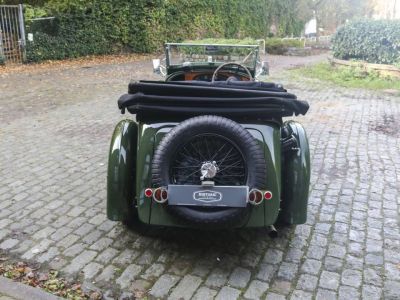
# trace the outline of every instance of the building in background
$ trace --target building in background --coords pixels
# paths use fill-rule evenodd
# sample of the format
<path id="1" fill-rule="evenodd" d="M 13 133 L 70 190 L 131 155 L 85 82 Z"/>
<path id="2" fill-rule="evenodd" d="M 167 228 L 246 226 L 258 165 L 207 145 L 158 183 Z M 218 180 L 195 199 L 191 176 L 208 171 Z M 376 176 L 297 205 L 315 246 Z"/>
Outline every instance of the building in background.
<path id="1" fill-rule="evenodd" d="M 316 18 L 313 18 L 305 24 L 305 28 L 304 33 L 306 37 L 312 37 L 316 36 L 317 30 L 317 22 Z"/>
<path id="2" fill-rule="evenodd" d="M 400 19 L 400 0 L 371 0 L 371 4 L 373 9 L 373 13 L 372 17 L 375 19 Z"/>

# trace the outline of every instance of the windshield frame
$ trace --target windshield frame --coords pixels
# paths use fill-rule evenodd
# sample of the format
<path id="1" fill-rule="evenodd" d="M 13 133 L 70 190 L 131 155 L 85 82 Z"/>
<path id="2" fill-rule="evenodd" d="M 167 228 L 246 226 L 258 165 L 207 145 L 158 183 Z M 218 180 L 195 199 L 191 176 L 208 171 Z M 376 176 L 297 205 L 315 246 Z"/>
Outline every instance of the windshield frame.
<path id="1" fill-rule="evenodd" d="M 171 60 L 170 53 L 171 46 L 182 46 L 186 47 L 189 46 L 211 47 L 215 46 L 217 47 L 232 48 L 248 48 L 249 52 L 248 57 L 254 52 L 254 65 L 250 67 L 251 71 L 255 71 L 257 67 L 259 60 L 259 45 L 252 45 L 230 44 L 219 44 L 197 43 L 165 43 L 164 50 L 165 48 L 165 62 L 168 73 L 169 68 L 172 67 L 183 66 L 183 64 L 171 64 Z M 189 65 L 199 65 L 201 64 L 206 65 L 210 64 L 206 62 L 190 62 Z M 225 62 L 213 62 L 212 64 L 216 66 L 220 65 Z"/>

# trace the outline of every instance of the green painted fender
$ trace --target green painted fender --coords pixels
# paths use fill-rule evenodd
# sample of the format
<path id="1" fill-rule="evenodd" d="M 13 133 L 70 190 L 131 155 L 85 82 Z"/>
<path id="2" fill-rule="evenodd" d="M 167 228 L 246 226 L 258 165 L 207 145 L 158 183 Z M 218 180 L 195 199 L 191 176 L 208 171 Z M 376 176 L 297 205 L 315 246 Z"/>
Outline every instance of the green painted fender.
<path id="1" fill-rule="evenodd" d="M 308 141 L 305 130 L 302 125 L 294 121 L 288 121 L 283 124 L 283 128 L 287 129 L 288 133 L 292 135 L 297 140 L 297 146 L 292 150 L 285 153 L 283 161 L 284 165 L 283 170 L 283 198 L 281 204 L 281 210 L 279 219 L 285 223 L 290 224 L 302 224 L 306 222 L 307 218 L 307 210 L 311 170 L 310 169 L 310 154 Z"/>
<path id="2" fill-rule="evenodd" d="M 109 153 L 107 180 L 107 216 L 110 220 L 117 221 L 128 221 L 134 213 L 135 187 L 136 163 L 137 141 L 137 123 L 129 119 L 123 120 L 118 123 L 113 133 Z"/>

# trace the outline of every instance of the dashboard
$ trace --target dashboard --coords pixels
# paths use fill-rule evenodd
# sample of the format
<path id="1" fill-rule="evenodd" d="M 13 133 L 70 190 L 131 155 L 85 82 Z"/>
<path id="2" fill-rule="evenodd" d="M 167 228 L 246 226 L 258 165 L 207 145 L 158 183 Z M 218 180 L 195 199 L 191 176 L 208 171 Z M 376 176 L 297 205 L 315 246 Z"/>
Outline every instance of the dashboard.
<path id="1" fill-rule="evenodd" d="M 189 73 L 185 73 L 185 80 L 208 81 L 212 81 L 213 72 L 191 72 Z M 242 75 L 239 73 L 223 72 L 219 72 L 216 77 L 216 81 L 225 81 L 229 78 L 233 78 L 232 77 L 236 78 L 236 80 L 241 81 L 248 81 L 249 79 L 246 75 Z"/>
<path id="2" fill-rule="evenodd" d="M 183 72 L 170 77 L 168 81 L 189 81 L 187 80 L 196 81 L 205 81 L 209 82 L 212 80 L 213 72 L 211 71 L 192 71 L 188 72 Z M 229 78 L 230 78 L 234 77 L 236 80 L 241 81 L 248 81 L 249 79 L 247 75 L 247 74 L 240 73 L 234 72 L 225 72 L 221 71 L 217 74 L 216 81 L 225 81 Z"/>

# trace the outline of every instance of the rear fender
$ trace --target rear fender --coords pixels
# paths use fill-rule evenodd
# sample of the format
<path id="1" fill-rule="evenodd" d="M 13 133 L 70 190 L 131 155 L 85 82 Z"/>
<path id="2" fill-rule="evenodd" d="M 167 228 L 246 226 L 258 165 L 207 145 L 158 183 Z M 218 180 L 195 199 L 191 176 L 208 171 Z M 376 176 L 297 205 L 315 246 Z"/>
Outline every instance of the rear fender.
<path id="1" fill-rule="evenodd" d="M 283 124 L 283 128 L 287 133 L 295 138 L 297 145 L 287 151 L 284 155 L 283 164 L 284 162 L 283 175 L 283 189 L 282 191 L 283 197 L 281 205 L 280 220 L 288 224 L 302 224 L 306 222 L 307 218 L 307 210 L 310 179 L 310 154 L 308 141 L 305 130 L 302 125 L 294 121 L 288 121 Z"/>
<path id="2" fill-rule="evenodd" d="M 131 217 L 134 212 L 135 183 L 136 163 L 137 141 L 137 126 L 136 122 L 127 119 L 119 122 L 115 128 L 112 138 L 109 153 L 107 180 L 107 216 L 110 220 L 117 221 L 126 221 Z"/>

